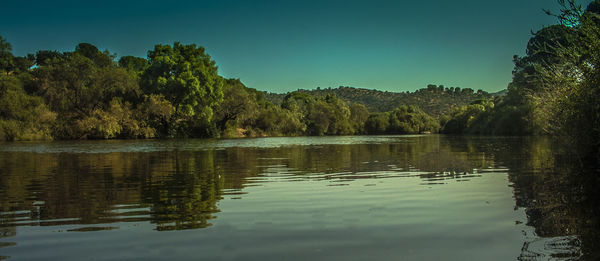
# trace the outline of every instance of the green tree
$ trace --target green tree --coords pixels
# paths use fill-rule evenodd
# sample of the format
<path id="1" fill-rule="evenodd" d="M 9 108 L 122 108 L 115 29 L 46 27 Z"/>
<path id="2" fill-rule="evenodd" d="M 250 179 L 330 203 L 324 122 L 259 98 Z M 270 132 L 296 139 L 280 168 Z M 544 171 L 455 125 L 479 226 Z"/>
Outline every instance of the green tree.
<path id="1" fill-rule="evenodd" d="M 467 134 L 473 132 L 471 129 L 473 122 L 475 122 L 480 115 L 486 111 L 486 107 L 481 104 L 469 104 L 471 105 L 461 107 L 455 110 L 451 115 L 451 119 L 444 125 L 442 129 L 442 133 L 451 134 Z"/>
<path id="2" fill-rule="evenodd" d="M 365 123 L 365 128 L 368 134 L 385 134 L 390 124 L 389 120 L 389 116 L 385 113 L 374 113 L 370 115 Z"/>
<path id="3" fill-rule="evenodd" d="M 112 66 L 114 59 L 117 55 L 111 55 L 108 51 L 100 52 L 98 48 L 92 44 L 86 43 L 81 43 L 76 46 L 75 53 L 79 54 L 89 59 L 96 65 L 100 67 Z"/>
<path id="4" fill-rule="evenodd" d="M 199 47 L 194 44 L 188 45 L 184 45 L 176 41 L 173 46 L 165 45 L 156 45 L 154 50 L 148 52 L 148 56 L 149 66 L 143 75 L 143 88 L 147 93 L 160 94 L 164 95 L 175 107 L 177 112 L 186 115 L 192 115 L 220 102 L 223 98 L 223 84 L 224 80 L 218 75 L 218 69 L 215 62 L 211 58 L 205 51 L 204 47 Z"/>
<path id="5" fill-rule="evenodd" d="M 415 106 L 409 106 L 403 105 L 388 113 L 389 117 L 389 124 L 387 132 L 393 134 L 401 134 L 424 133 L 424 132 L 435 133 L 439 131 L 439 122 L 425 113 L 419 108 Z"/>
<path id="6" fill-rule="evenodd" d="M 223 78 L 219 76 L 216 64 L 206 52 L 203 47 L 199 47 L 194 44 L 186 45 L 175 42 L 173 46 L 165 45 L 156 45 L 154 50 L 148 52 L 149 66 L 142 75 L 142 89 L 149 94 L 161 94 L 174 106 L 175 112 L 170 123 L 170 136 L 190 136 L 199 137 L 216 135 L 216 128 L 214 124 L 212 107 L 223 100 Z"/>
<path id="7" fill-rule="evenodd" d="M 167 137 L 169 133 L 169 122 L 174 111 L 174 108 L 171 103 L 161 95 L 151 94 L 149 95 L 144 95 L 144 101 L 137 106 L 135 118 L 140 119 L 141 127 L 147 131 L 142 132 L 148 137 Z"/>
<path id="8" fill-rule="evenodd" d="M 323 99 L 319 99 L 310 105 L 308 112 L 306 116 L 308 134 L 320 136 L 323 135 L 346 135 L 353 134 L 353 130 L 349 120 L 350 116 L 350 110 L 346 104 L 341 100 L 334 96 L 328 96 Z"/>
<path id="9" fill-rule="evenodd" d="M 297 92 L 292 92 L 286 95 L 280 107 L 293 111 L 300 112 L 305 115 L 308 113 L 310 107 L 315 101 L 314 97 L 309 94 L 304 92 L 296 91 Z"/>
<path id="10" fill-rule="evenodd" d="M 124 68 L 130 71 L 141 74 L 148 66 L 148 62 L 146 59 L 138 57 L 130 56 L 124 56 L 119 59 L 118 63 L 121 68 Z"/>
<path id="11" fill-rule="evenodd" d="M 44 103 L 42 98 L 29 95 L 24 91 L 22 83 L 17 77 L 11 75 L 7 76 L 0 76 L 0 140 L 47 140 L 52 139 L 50 131 L 56 117 L 56 113 L 50 111 Z"/>
<path id="12" fill-rule="evenodd" d="M 225 130 L 229 122 L 235 122 L 234 127 L 244 127 L 239 125 L 246 121 L 255 118 L 259 112 L 259 93 L 247 87 L 238 79 L 226 79 L 223 90 L 224 96 L 224 100 L 214 108 L 215 115 L 215 119 L 217 126 L 221 131 Z"/>
<path id="13" fill-rule="evenodd" d="M 349 107 L 350 111 L 350 122 L 352 125 L 352 127 L 355 131 L 355 133 L 360 134 L 364 134 L 365 132 L 365 123 L 367 120 L 369 116 L 369 112 L 365 105 L 356 103 L 354 103 Z"/>
<path id="14" fill-rule="evenodd" d="M 297 136 L 305 134 L 307 128 L 306 124 L 302 120 L 302 114 L 299 112 L 281 108 L 281 107 L 273 105 L 267 105 L 265 108 L 261 109 L 259 114 L 255 122 L 255 129 L 251 130 L 250 136 L 260 136 L 264 135 L 275 136 Z"/>
<path id="15" fill-rule="evenodd" d="M 107 115 L 111 110 L 113 100 L 117 99 L 128 107 L 137 102 L 141 99 L 141 91 L 136 79 L 124 69 L 111 66 L 99 67 L 90 59 L 78 53 L 70 53 L 61 60 L 52 59 L 53 62 L 44 66 L 40 66 L 32 72 L 33 76 L 36 94 L 44 97 L 46 102 L 52 110 L 58 113 L 57 123 L 54 135 L 60 138 L 110 138 L 117 137 L 122 129 L 115 125 L 117 121 Z"/>
<path id="16" fill-rule="evenodd" d="M 12 70 L 13 66 L 13 64 L 12 45 L 8 42 L 1 35 L 0 38 L 0 72 L 3 72 L 7 74 Z"/>
<path id="17" fill-rule="evenodd" d="M 64 61 L 66 54 L 55 51 L 45 50 L 40 50 L 36 52 L 35 59 L 35 64 L 38 66 L 46 66 L 60 63 Z"/>
<path id="18" fill-rule="evenodd" d="M 27 54 L 26 56 L 22 57 L 13 57 L 13 68 L 14 72 L 19 73 L 26 72 L 30 70 L 31 68 L 35 63 L 35 56 L 32 54 Z"/>

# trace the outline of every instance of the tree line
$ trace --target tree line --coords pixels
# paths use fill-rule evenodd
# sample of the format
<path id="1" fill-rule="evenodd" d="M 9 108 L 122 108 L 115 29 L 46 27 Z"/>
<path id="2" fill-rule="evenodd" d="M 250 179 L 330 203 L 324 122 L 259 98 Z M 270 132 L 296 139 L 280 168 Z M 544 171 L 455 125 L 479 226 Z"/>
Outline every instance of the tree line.
<path id="1" fill-rule="evenodd" d="M 412 92 L 392 92 L 369 89 L 341 86 L 337 88 L 319 88 L 309 90 L 299 89 L 298 91 L 307 93 L 316 97 L 325 97 L 328 95 L 334 95 L 341 99 L 348 104 L 357 103 L 365 105 L 370 112 L 384 112 L 391 111 L 403 105 L 418 107 L 431 116 L 438 118 L 442 115 L 448 114 L 458 107 L 467 105 L 474 100 L 485 98 L 490 98 L 495 94 L 490 94 L 480 89 L 476 91 L 470 88 L 450 87 L 439 85 L 430 84 L 425 87 Z M 265 93 L 265 99 L 275 104 L 281 104 L 287 94 Z"/>
<path id="2" fill-rule="evenodd" d="M 238 79 L 226 79 L 220 76 L 215 61 L 206 53 L 204 48 L 194 44 L 186 45 L 176 42 L 172 45 L 157 45 L 149 51 L 147 58 L 124 56 L 116 61 L 116 55 L 88 43 L 79 43 L 73 51 L 65 52 L 41 50 L 23 57 L 13 56 L 11 44 L 0 37 L 0 139 L 7 140 L 96 139 L 111 139 L 212 137 L 264 136 L 332 135 L 373 134 L 387 133 L 400 134 L 439 131 L 439 125 L 435 119 L 414 106 L 402 106 L 390 112 L 371 114 L 362 104 L 347 104 L 334 95 L 316 97 L 300 92 L 289 93 L 281 104 L 277 105 L 264 100 L 264 93 L 247 87 Z"/>

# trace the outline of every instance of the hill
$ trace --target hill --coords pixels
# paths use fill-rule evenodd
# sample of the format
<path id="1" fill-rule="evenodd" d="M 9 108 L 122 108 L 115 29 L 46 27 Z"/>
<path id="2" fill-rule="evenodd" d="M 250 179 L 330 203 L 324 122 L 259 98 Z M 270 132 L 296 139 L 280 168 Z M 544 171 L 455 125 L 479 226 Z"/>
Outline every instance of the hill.
<path id="1" fill-rule="evenodd" d="M 434 85 L 428 85 L 427 88 L 420 89 L 413 92 L 391 92 L 360 88 L 348 87 L 341 86 L 337 88 L 320 88 L 309 90 L 299 89 L 298 92 L 304 92 L 316 97 L 323 97 L 329 95 L 334 95 L 349 104 L 356 103 L 364 104 L 368 108 L 370 112 L 384 112 L 393 110 L 402 105 L 416 105 L 428 114 L 437 117 L 449 113 L 458 107 L 467 105 L 473 101 L 484 98 L 491 98 L 493 95 L 481 90 L 475 91 L 469 88 L 462 89 L 457 87 L 453 87 L 447 88 L 442 85 L 438 86 Z M 275 104 L 281 104 L 287 94 L 265 93 L 265 99 Z"/>

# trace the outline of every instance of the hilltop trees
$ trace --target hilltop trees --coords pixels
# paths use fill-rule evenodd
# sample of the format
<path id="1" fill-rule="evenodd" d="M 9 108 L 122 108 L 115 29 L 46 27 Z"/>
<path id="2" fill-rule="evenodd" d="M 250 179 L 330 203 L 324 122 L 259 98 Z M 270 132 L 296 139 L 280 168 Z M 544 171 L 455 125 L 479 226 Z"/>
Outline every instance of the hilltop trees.
<path id="1" fill-rule="evenodd" d="M 319 88 L 311 90 L 298 90 L 297 93 L 302 93 L 319 98 L 325 97 L 328 95 L 334 95 L 348 104 L 352 104 L 356 103 L 364 105 L 371 112 L 384 112 L 393 110 L 403 105 L 412 105 L 418 107 L 428 114 L 434 117 L 439 117 L 450 113 L 456 107 L 467 105 L 473 100 L 485 98 L 491 98 L 490 94 L 482 90 L 474 91 L 470 88 L 450 87 L 451 88 L 430 84 L 429 87 L 420 89 L 413 92 L 387 92 L 368 89 L 348 87 L 341 86 L 337 88 Z M 280 104 L 285 107 L 284 99 L 287 94 L 280 94 L 266 93 L 265 99 L 275 104 Z"/>

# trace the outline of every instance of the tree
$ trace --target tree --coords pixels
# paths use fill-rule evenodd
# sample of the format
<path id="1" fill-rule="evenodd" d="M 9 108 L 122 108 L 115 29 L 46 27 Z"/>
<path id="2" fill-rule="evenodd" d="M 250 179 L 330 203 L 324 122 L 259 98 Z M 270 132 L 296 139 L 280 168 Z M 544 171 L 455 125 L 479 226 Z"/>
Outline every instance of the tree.
<path id="1" fill-rule="evenodd" d="M 375 114 L 371 114 L 365 123 L 365 128 L 368 134 L 385 134 L 390 124 L 388 115 L 385 113 L 373 113 Z"/>
<path id="2" fill-rule="evenodd" d="M 98 48 L 92 44 L 86 43 L 81 43 L 76 46 L 75 53 L 79 54 L 89 59 L 96 65 L 100 67 L 113 66 L 113 61 L 116 55 L 110 55 L 108 51 L 100 52 Z"/>
<path id="3" fill-rule="evenodd" d="M 253 118 L 255 118 L 258 113 L 259 106 L 258 101 L 259 97 L 257 97 L 258 93 L 248 88 L 238 79 L 226 79 L 223 90 L 224 96 L 224 100 L 214 108 L 215 116 L 215 120 L 218 128 L 223 132 L 226 128 L 228 122 L 244 121 Z"/>
<path id="4" fill-rule="evenodd" d="M 27 54 L 26 56 L 22 57 L 13 57 L 13 70 L 17 73 L 25 72 L 31 69 L 31 68 L 35 63 L 35 56 L 32 54 Z"/>
<path id="5" fill-rule="evenodd" d="M 324 99 L 319 99 L 310 105 L 306 118 L 307 124 L 307 130 L 310 135 L 315 135 L 319 136 L 324 135 L 345 135 L 352 134 L 353 130 L 349 121 L 350 115 L 350 111 L 347 105 L 341 100 L 334 96 L 327 95 Z"/>
<path id="6" fill-rule="evenodd" d="M 151 128 L 147 136 L 150 137 L 167 137 L 169 134 L 169 121 L 174 111 L 174 109 L 170 102 L 165 99 L 164 96 L 152 94 L 150 95 L 144 95 L 144 101 L 137 106 L 135 117 L 141 121 L 142 127 L 147 129 Z"/>
<path id="7" fill-rule="evenodd" d="M 7 74 L 12 70 L 13 66 L 13 62 L 12 47 L 10 43 L 0 36 L 0 71 L 2 71 L 6 73 Z"/>
<path id="8" fill-rule="evenodd" d="M 266 107 L 261 109 L 256 119 L 255 124 L 256 129 L 250 130 L 258 133 L 251 133 L 251 136 L 259 136 L 263 135 L 276 136 L 293 136 L 304 135 L 306 130 L 306 125 L 302 120 L 302 114 L 296 111 L 293 111 L 272 105 L 267 105 Z"/>
<path id="9" fill-rule="evenodd" d="M 290 93 L 286 95 L 280 107 L 290 110 L 300 112 L 305 115 L 308 113 L 309 108 L 315 101 L 314 97 L 307 93 L 299 91 L 295 91 Z"/>
<path id="10" fill-rule="evenodd" d="M 40 50 L 36 52 L 35 59 L 35 64 L 38 66 L 46 66 L 63 62 L 65 58 L 65 54 L 61 53 L 57 51 L 44 50 Z"/>
<path id="11" fill-rule="evenodd" d="M 365 106 L 361 104 L 355 103 L 350 106 L 350 119 L 349 119 L 355 132 L 355 133 L 359 133 L 361 134 L 365 133 L 365 123 L 369 116 L 369 112 L 366 106 Z"/>
<path id="12" fill-rule="evenodd" d="M 140 73 L 141 74 L 148 66 L 148 62 L 146 59 L 138 57 L 130 56 L 124 56 L 119 59 L 118 63 L 120 67 L 136 73 Z"/>
<path id="13" fill-rule="evenodd" d="M 148 52 L 148 56 L 149 66 L 142 76 L 142 86 L 146 93 L 161 94 L 175 106 L 177 113 L 190 116 L 210 108 L 210 106 L 214 105 L 223 100 L 223 80 L 218 74 L 218 68 L 209 55 L 205 53 L 205 49 L 194 44 L 188 45 L 184 45 L 176 41 L 173 46 L 165 45 L 156 45 L 154 50 Z"/>
<path id="14" fill-rule="evenodd" d="M 28 95 L 23 89 L 22 83 L 16 76 L 10 75 L 8 76 L 0 76 L 0 140 L 47 140 L 52 139 L 50 129 L 56 117 L 56 113 L 50 111 L 43 101 L 41 97 Z"/>
<path id="15" fill-rule="evenodd" d="M 141 86 L 146 94 L 161 94 L 175 107 L 175 112 L 169 124 L 169 136 L 192 137 L 202 137 L 218 135 L 216 126 L 213 121 L 213 112 L 212 107 L 223 101 L 223 78 L 218 75 L 218 68 L 209 55 L 205 53 L 205 49 L 194 44 L 186 45 L 175 42 L 173 46 L 165 45 L 156 45 L 154 50 L 148 52 L 148 59 L 149 65 L 142 75 Z"/>
<path id="16" fill-rule="evenodd" d="M 114 127 L 109 128 L 104 126 L 112 126 L 116 124 L 108 124 L 106 119 L 113 119 L 104 113 L 110 113 L 113 101 L 116 97 L 123 104 L 132 104 L 141 101 L 141 91 L 135 78 L 124 69 L 111 66 L 99 67 L 90 59 L 78 53 L 68 53 L 60 61 L 53 58 L 51 63 L 39 67 L 32 72 L 34 81 L 36 94 L 43 97 L 50 108 L 58 113 L 57 124 L 54 135 L 60 138 L 110 138 L 118 136 L 121 129 Z M 103 129 L 110 130 L 106 132 L 98 131 Z"/>
<path id="17" fill-rule="evenodd" d="M 415 106 L 409 106 L 403 105 L 388 113 L 389 117 L 389 125 L 386 132 L 393 134 L 401 134 L 424 133 L 424 132 L 435 133 L 439 131 L 439 123 L 434 119 L 425 113 L 419 108 Z"/>

